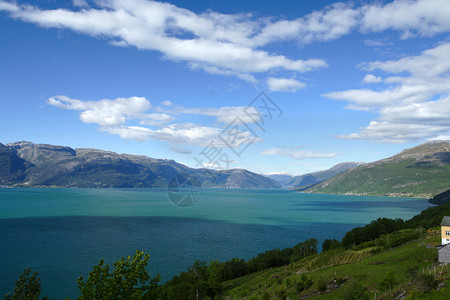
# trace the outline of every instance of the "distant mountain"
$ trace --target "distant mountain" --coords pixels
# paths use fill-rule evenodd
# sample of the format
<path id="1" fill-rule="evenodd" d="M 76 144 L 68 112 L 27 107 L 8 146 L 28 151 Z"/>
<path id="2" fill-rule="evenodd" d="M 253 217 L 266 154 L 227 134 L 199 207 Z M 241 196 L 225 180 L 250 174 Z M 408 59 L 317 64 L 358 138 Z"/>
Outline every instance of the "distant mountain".
<path id="1" fill-rule="evenodd" d="M 265 177 L 269 178 L 278 182 L 283 186 L 281 187 L 287 187 L 290 181 L 292 181 L 293 177 L 294 177 L 293 175 L 285 174 L 264 174 Z"/>
<path id="2" fill-rule="evenodd" d="M 411 148 L 407 149 L 392 157 L 363 165 L 357 167 L 346 171 L 307 190 L 307 191 L 312 192 L 340 194 L 379 195 L 396 196 L 416 196 L 429 198 L 445 191 L 450 187 L 450 141 L 433 141 Z"/>
<path id="3" fill-rule="evenodd" d="M 237 169 L 221 171 L 202 169 L 193 169 L 172 160 L 150 158 L 146 156 L 119 154 L 112 152 L 94 149 L 73 149 L 69 147 L 40 144 L 36 144 L 29 142 L 18 142 L 6 145 L 0 144 L 0 185 L 15 186 L 24 186 L 89 187 L 112 187 L 116 188 L 125 187 L 133 188 L 148 187 L 167 187 L 171 179 L 178 174 L 183 174 L 186 178 L 192 176 L 198 178 L 204 187 L 239 188 L 280 188 L 281 186 L 278 182 L 257 174 L 244 170 Z"/>
<path id="4" fill-rule="evenodd" d="M 303 190 L 316 184 L 326 180 L 334 176 L 347 170 L 358 166 L 364 164 L 361 162 L 345 162 L 338 164 L 329 169 L 321 171 L 315 172 L 293 177 L 287 184 L 286 186 L 293 189 L 299 190 Z"/>

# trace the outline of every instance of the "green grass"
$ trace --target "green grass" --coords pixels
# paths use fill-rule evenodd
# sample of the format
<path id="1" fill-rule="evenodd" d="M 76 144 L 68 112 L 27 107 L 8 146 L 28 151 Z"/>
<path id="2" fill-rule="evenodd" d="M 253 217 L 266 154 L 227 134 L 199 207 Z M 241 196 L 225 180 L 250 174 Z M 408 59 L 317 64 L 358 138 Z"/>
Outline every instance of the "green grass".
<path id="1" fill-rule="evenodd" d="M 327 182 L 327 186 L 320 184 L 308 190 L 314 192 L 337 194 L 343 194 L 347 193 L 369 195 L 395 195 L 414 196 L 429 197 L 440 193 L 448 189 L 448 180 L 450 177 L 450 165 L 431 161 L 421 164 L 412 159 L 404 159 L 393 162 L 373 164 L 372 167 L 362 166 L 339 175 Z"/>
<path id="2" fill-rule="evenodd" d="M 347 294 L 352 287 L 358 285 L 363 287 L 370 299 L 374 299 L 374 294 L 377 293 L 377 299 L 395 299 L 394 294 L 405 290 L 410 299 L 444 299 L 450 291 L 449 284 L 439 291 L 434 291 L 424 294 L 420 280 L 411 275 L 411 270 L 417 269 L 419 274 L 425 271 L 437 261 L 437 249 L 433 246 L 439 244 L 439 230 L 435 230 L 425 234 L 416 240 L 395 248 L 376 254 L 382 247 L 374 246 L 355 251 L 335 250 L 318 254 L 287 266 L 267 270 L 225 282 L 224 286 L 226 290 L 225 298 L 236 299 L 263 299 L 268 296 L 272 299 L 282 299 L 287 296 L 291 299 L 299 299 L 305 297 L 325 299 L 344 299 Z M 396 282 L 394 287 L 389 291 L 380 290 L 380 282 L 390 271 L 394 272 Z M 301 279 L 303 273 L 313 281 L 313 285 L 299 294 L 296 290 L 296 285 Z M 403 231 L 385 236 L 379 239 L 394 239 L 407 233 Z M 320 280 L 325 281 L 330 290 L 324 293 L 319 292 Z M 445 267 L 442 275 L 437 278 L 442 282 L 448 280 L 447 267 Z M 333 280 L 345 282 L 338 288 L 332 288 Z"/>

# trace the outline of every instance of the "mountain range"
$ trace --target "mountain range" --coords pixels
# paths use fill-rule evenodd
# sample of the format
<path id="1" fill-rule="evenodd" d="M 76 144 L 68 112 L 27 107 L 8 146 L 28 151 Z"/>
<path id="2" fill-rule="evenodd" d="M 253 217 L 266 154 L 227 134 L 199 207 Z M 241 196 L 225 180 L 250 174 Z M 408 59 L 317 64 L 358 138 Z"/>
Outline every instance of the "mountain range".
<path id="1" fill-rule="evenodd" d="M 151 158 L 146 156 L 123 154 L 100 150 L 83 148 L 75 149 L 68 147 L 33 143 L 24 141 L 4 145 L 0 143 L 0 185 L 6 186 L 23 187 L 43 186 L 48 187 L 79 187 L 90 188 L 95 187 L 126 188 L 167 187 L 171 179 L 178 174 L 192 182 L 197 181 L 204 187 L 237 188 L 280 188 L 281 186 L 278 182 L 255 173 L 241 169 L 235 169 L 220 171 L 205 169 L 193 169 L 172 160 Z"/>
<path id="2" fill-rule="evenodd" d="M 306 190 L 308 192 L 319 193 L 342 194 L 373 195 L 400 196 L 408 196 L 429 198 L 445 191 L 450 187 L 450 141 L 433 141 L 411 148 L 405 150 L 394 156 L 374 162 L 366 164 L 350 169 L 316 185 Z"/>
<path id="3" fill-rule="evenodd" d="M 261 175 L 242 169 L 218 170 L 190 168 L 173 160 L 152 158 L 146 156 L 123 154 L 95 149 L 79 148 L 41 144 L 23 141 L 4 145 L 0 143 L 0 185 L 16 187 L 50 187 L 119 188 L 167 187 L 176 174 L 181 179 L 188 179 L 192 182 L 201 183 L 202 187 L 223 188 L 242 188 L 246 189 L 287 188 L 314 193 L 426 197 L 429 198 L 450 189 L 450 141 L 433 141 L 405 150 L 394 156 L 371 163 L 348 162 L 339 164 L 327 170 L 296 176 L 284 174 Z"/>

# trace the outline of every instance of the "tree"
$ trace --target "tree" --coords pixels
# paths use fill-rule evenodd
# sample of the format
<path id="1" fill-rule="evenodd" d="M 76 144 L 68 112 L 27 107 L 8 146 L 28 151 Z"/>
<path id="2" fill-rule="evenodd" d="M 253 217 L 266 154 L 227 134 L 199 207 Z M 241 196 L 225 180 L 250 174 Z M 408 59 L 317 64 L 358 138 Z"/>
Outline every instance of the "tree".
<path id="1" fill-rule="evenodd" d="M 341 245 L 339 241 L 335 239 L 331 240 L 332 239 L 326 239 L 322 244 L 322 249 L 324 252 L 327 251 L 335 249 L 340 247 Z"/>
<path id="2" fill-rule="evenodd" d="M 145 268 L 148 264 L 150 255 L 137 250 L 133 257 L 122 258 L 113 264 L 115 268 L 111 274 L 110 267 L 102 259 L 97 266 L 94 266 L 85 283 L 81 275 L 78 280 L 78 286 L 81 292 L 80 299 L 158 299 L 160 288 L 158 284 L 160 280 L 159 274 L 153 278 L 150 277 Z"/>
<path id="3" fill-rule="evenodd" d="M 40 278 L 38 276 L 38 272 L 34 272 L 32 275 L 30 268 L 26 268 L 20 276 L 18 281 L 15 282 L 14 295 L 5 295 L 4 299 L 10 300 L 23 299 L 28 299 L 33 300 L 38 299 L 40 294 L 41 290 Z"/>

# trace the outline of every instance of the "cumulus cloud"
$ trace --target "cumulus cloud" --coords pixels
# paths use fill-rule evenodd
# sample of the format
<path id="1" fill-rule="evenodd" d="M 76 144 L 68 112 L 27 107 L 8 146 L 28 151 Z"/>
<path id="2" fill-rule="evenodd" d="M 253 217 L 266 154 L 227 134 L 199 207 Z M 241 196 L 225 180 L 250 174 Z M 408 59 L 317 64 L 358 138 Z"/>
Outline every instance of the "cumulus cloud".
<path id="1" fill-rule="evenodd" d="M 381 77 L 373 75 L 374 74 L 368 74 L 363 78 L 362 82 L 365 83 L 369 83 L 367 84 L 374 83 L 378 83 L 383 81 Z"/>
<path id="2" fill-rule="evenodd" d="M 80 114 L 80 119 L 85 123 L 95 123 L 104 126 L 110 126 L 124 124 L 126 120 L 142 116 L 144 112 L 150 109 L 151 107 L 150 101 L 142 97 L 118 98 L 113 100 L 105 99 L 97 101 L 83 101 L 75 99 L 72 99 L 66 96 L 56 96 L 48 99 L 48 104 L 61 108 L 82 111 Z"/>
<path id="3" fill-rule="evenodd" d="M 220 128 L 203 126 L 189 123 L 185 123 L 181 124 L 172 124 L 160 129 L 152 129 L 140 126 L 121 126 L 101 127 L 101 130 L 108 133 L 119 135 L 121 138 L 135 140 L 143 142 L 152 139 L 163 141 L 168 143 L 171 145 L 180 145 L 205 146 L 212 140 L 218 139 Z"/>
<path id="4" fill-rule="evenodd" d="M 190 123 L 172 123 L 178 119 L 172 114 L 163 111 L 160 107 L 156 107 L 158 113 L 149 113 L 151 106 L 150 101 L 142 97 L 119 98 L 111 100 L 107 99 L 96 101 L 84 101 L 70 98 L 66 96 L 56 96 L 48 99 L 48 104 L 64 109 L 80 111 L 80 120 L 85 123 L 99 124 L 100 131 L 119 136 L 122 138 L 144 142 L 152 139 L 166 142 L 171 145 L 171 149 L 179 153 L 187 153 L 191 150 L 181 145 L 205 147 L 213 143 L 214 147 L 221 148 L 232 147 L 237 149 L 251 140 L 251 144 L 262 141 L 251 132 L 243 128 L 233 126 L 230 132 L 225 132 L 223 126 L 207 126 Z M 197 114 L 215 117 L 217 123 L 224 125 L 229 125 L 239 117 L 240 122 L 247 124 L 260 121 L 260 113 L 255 107 L 244 107 L 198 108 L 178 108 L 173 111 L 176 115 Z M 225 140 L 222 136 L 228 134 L 232 135 L 231 140 Z M 128 124 L 132 121 L 139 122 L 139 126 Z M 150 128 L 145 126 L 159 127 L 158 129 Z M 246 108 L 248 113 L 254 113 L 251 115 L 245 113 Z"/>
<path id="5" fill-rule="evenodd" d="M 298 80 L 293 79 L 279 78 L 275 78 L 271 77 L 267 79 L 267 83 L 270 91 L 294 92 L 304 88 L 306 85 L 305 83 L 297 81 Z"/>
<path id="6" fill-rule="evenodd" d="M 401 143 L 420 140 L 438 139 L 440 137 L 448 135 L 450 131 L 450 102 L 449 98 L 450 90 L 450 43 L 443 43 L 435 47 L 424 51 L 418 55 L 403 58 L 396 60 L 370 62 L 363 65 L 363 69 L 371 71 L 377 70 L 392 74 L 383 81 L 385 88 L 381 90 L 361 89 L 355 89 L 328 93 L 324 96 L 337 100 L 342 100 L 348 102 L 347 108 L 354 109 L 372 110 L 379 113 L 379 116 L 366 127 L 355 133 L 339 136 L 348 139 L 368 139 L 383 142 Z M 366 76 L 362 81 L 374 80 Z"/>
<path id="7" fill-rule="evenodd" d="M 332 158 L 342 154 L 336 153 L 327 153 L 319 151 L 306 150 L 302 150 L 297 147 L 291 147 L 289 148 L 276 148 L 266 149 L 261 152 L 261 154 L 266 155 L 280 155 L 289 157 L 298 160 L 312 159 L 325 158 Z"/>
<path id="8" fill-rule="evenodd" d="M 180 124 L 170 124 L 160 129 L 152 129 L 140 126 L 104 126 L 100 128 L 103 131 L 112 134 L 118 135 L 124 139 L 129 139 L 144 142 L 153 139 L 165 142 L 176 147 L 175 149 L 181 145 L 196 146 L 206 147 L 211 146 L 218 148 L 225 148 L 230 147 L 238 148 L 245 144 L 250 137 L 252 139 L 252 143 L 262 141 L 258 138 L 252 137 L 250 132 L 246 131 L 241 131 L 237 133 L 234 139 L 225 143 L 220 137 L 223 130 L 222 128 L 205 126 L 191 123 L 182 123 Z"/>
<path id="9" fill-rule="evenodd" d="M 376 3 L 362 7 L 362 19 L 361 21 L 363 30 L 378 32 L 390 29 L 401 31 L 402 33 L 401 37 L 404 39 L 419 35 L 420 36 L 431 36 L 440 33 L 450 31 L 450 20 L 448 17 L 450 10 L 450 2 L 446 0 L 419 0 L 415 1 L 405 0 L 397 0 L 384 5 Z"/>

